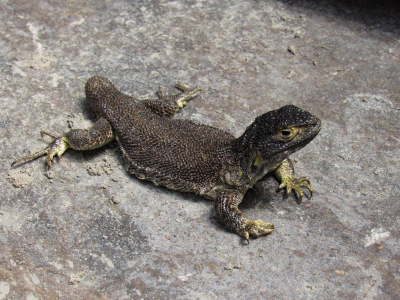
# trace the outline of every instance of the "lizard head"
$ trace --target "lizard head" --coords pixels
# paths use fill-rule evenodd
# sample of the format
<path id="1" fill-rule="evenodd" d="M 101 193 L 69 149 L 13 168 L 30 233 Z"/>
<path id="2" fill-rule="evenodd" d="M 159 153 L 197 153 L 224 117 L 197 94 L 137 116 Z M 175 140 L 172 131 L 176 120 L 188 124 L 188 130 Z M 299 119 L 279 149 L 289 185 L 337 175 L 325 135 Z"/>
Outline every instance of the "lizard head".
<path id="1" fill-rule="evenodd" d="M 239 143 L 239 150 L 242 154 L 243 162 L 247 168 L 254 164 L 255 165 L 263 162 L 267 162 L 272 165 L 278 163 L 310 142 L 318 133 L 321 127 L 321 120 L 304 110 L 292 105 L 288 105 L 266 113 L 256 118 L 254 122 L 248 127 L 242 136 L 238 139 Z"/>

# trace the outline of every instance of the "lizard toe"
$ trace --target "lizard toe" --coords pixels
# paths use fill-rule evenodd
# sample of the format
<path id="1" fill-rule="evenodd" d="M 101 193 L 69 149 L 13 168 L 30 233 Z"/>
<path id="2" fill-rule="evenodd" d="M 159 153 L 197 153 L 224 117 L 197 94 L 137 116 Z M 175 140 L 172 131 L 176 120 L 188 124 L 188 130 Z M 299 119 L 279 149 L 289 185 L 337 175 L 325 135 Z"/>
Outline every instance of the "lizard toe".
<path id="1" fill-rule="evenodd" d="M 248 242 L 250 236 L 257 238 L 261 235 L 266 235 L 272 233 L 274 229 L 274 225 L 271 223 L 267 223 L 261 220 L 256 220 L 254 221 L 248 221 L 245 223 L 244 230 L 239 234 L 242 235 Z"/>

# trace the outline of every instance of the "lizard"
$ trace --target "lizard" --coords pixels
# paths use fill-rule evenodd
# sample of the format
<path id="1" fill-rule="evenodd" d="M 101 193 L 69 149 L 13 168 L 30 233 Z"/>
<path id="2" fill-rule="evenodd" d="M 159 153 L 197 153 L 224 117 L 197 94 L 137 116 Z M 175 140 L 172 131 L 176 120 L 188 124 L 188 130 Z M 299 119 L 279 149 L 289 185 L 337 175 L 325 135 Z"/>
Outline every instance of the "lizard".
<path id="1" fill-rule="evenodd" d="M 97 120 L 93 126 L 87 129 L 73 129 L 61 136 L 54 135 L 46 131 L 41 131 L 41 136 L 48 135 L 54 140 L 44 149 L 29 155 L 13 160 L 12 166 L 33 160 L 45 154 L 47 167 L 50 170 L 54 157 L 60 158 L 68 148 L 82 151 L 96 149 L 116 140 L 122 152 L 128 173 L 133 174 L 140 179 L 152 181 L 155 186 L 161 185 L 173 190 L 184 192 L 191 192 L 214 201 L 215 212 L 220 223 L 228 230 L 238 234 L 248 242 L 250 237 L 256 238 L 262 235 L 270 234 L 274 229 L 274 225 L 260 220 L 250 220 L 245 217 L 238 207 L 248 189 L 271 171 L 280 182 L 278 190 L 286 189 L 285 198 L 291 191 L 295 191 L 299 205 L 304 195 L 302 188 L 309 189 L 311 199 L 313 190 L 307 177 L 295 178 L 294 168 L 289 156 L 303 147 L 316 137 L 321 127 L 321 120 L 306 111 L 293 105 L 287 105 L 258 116 L 251 125 L 247 127 L 242 135 L 237 137 L 223 130 L 191 121 L 170 117 L 180 110 L 201 91 L 200 87 L 190 89 L 180 82 L 175 86 L 181 92 L 167 96 L 160 85 L 157 99 L 139 100 L 121 92 L 106 78 L 94 75 L 85 84 L 85 92 L 90 108 L 96 113 Z"/>

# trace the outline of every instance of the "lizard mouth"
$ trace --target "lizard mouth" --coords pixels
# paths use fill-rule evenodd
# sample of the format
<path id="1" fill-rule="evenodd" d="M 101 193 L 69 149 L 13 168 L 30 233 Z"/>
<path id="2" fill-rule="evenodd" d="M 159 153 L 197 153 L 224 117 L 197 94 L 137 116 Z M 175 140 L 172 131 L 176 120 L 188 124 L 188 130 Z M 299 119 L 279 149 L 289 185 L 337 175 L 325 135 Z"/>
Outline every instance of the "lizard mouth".
<path id="1" fill-rule="evenodd" d="M 320 119 L 316 118 L 316 121 L 314 125 L 314 130 L 311 131 L 314 132 L 315 136 L 316 135 L 320 132 L 321 128 L 321 125 L 322 123 Z"/>
<path id="2" fill-rule="evenodd" d="M 295 146 L 295 151 L 299 150 L 307 144 L 313 139 L 317 136 L 321 129 L 321 125 L 322 123 L 320 119 L 316 118 L 315 118 L 310 124 L 304 127 L 303 128 L 303 133 L 299 139 L 294 139 L 288 146 L 289 149 L 291 146 Z"/>

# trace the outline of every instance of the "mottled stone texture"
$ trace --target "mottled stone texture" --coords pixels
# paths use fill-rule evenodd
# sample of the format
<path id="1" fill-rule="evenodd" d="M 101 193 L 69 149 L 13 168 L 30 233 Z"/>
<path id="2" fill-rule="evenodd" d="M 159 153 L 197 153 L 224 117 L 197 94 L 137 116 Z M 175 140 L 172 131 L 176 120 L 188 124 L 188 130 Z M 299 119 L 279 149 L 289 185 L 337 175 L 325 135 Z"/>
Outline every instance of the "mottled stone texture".
<path id="1" fill-rule="evenodd" d="M 0 148 L 0 193 L 0 299 L 341 299 L 397 299 L 400 292 L 399 201 L 400 115 L 400 21 L 397 1 L 265 1 L 23 1 L 0 0 L 0 7 Z M 212 203 L 194 195 L 173 192 L 129 176 L 122 167 L 121 154 L 115 144 L 87 153 L 67 151 L 60 163 L 54 163 L 52 171 L 46 175 L 43 159 L 10 170 L 9 165 L 15 157 L 27 154 L 25 148 L 41 149 L 44 145 L 39 136 L 39 129 L 61 134 L 69 129 L 87 127 L 94 118 L 84 98 L 84 83 L 92 75 L 105 76 L 134 97 L 153 97 L 159 84 L 171 87 L 178 82 L 203 88 L 202 97 L 191 101 L 178 116 L 218 127 L 238 135 L 261 113 L 289 104 L 304 108 L 323 120 L 323 128 L 313 143 L 294 155 L 297 173 L 309 176 L 315 192 L 313 198 L 297 206 L 294 195 L 283 201 L 283 191 L 275 193 L 278 182 L 269 176 L 247 194 L 241 208 L 250 219 L 264 219 L 277 225 L 274 233 L 243 245 L 240 238 L 221 229 L 212 210 Z"/>

